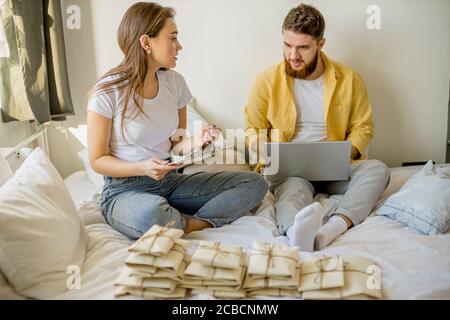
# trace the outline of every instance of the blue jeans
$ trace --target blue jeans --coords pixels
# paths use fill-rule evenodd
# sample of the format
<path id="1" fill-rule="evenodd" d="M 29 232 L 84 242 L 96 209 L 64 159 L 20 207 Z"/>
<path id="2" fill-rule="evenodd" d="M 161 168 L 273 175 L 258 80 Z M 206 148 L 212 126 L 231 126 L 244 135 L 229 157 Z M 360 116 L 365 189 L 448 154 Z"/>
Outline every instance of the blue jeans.
<path id="1" fill-rule="evenodd" d="M 147 176 L 139 176 L 123 178 L 104 177 L 105 183 L 102 195 L 101 207 L 106 220 L 114 229 L 136 240 L 155 224 L 164 225 L 171 221 L 175 221 L 174 228 L 185 229 L 186 221 L 190 216 L 208 222 L 215 228 L 231 222 L 247 214 L 261 202 L 268 190 L 268 186 L 265 180 L 258 174 L 251 172 L 226 172 L 208 173 L 204 172 L 188 175 L 171 171 L 161 180 L 155 180 Z"/>

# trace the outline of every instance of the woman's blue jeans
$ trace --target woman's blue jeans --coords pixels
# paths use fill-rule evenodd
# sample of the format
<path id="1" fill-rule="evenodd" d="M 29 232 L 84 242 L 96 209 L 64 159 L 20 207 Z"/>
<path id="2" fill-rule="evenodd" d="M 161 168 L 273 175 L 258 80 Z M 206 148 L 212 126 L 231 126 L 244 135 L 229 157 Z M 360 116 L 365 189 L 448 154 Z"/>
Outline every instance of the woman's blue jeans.
<path id="1" fill-rule="evenodd" d="M 175 221 L 174 228 L 184 229 L 189 216 L 209 222 L 213 227 L 219 227 L 229 223 L 247 214 L 261 202 L 268 190 L 268 185 L 261 175 L 251 172 L 224 172 L 208 173 L 204 172 L 188 175 L 171 171 L 161 180 L 156 180 L 146 176 L 139 176 L 123 178 L 104 177 L 105 183 L 102 196 L 101 206 L 105 219 L 115 229 L 133 239 L 137 239 L 155 224 L 164 225 L 171 221 Z"/>

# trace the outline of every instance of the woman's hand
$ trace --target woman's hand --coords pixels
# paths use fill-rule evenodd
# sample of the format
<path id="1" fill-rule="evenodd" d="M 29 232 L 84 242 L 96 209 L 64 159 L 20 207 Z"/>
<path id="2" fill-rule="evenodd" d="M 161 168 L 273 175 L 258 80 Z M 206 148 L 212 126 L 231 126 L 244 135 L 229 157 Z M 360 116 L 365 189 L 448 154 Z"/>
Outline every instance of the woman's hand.
<path id="1" fill-rule="evenodd" d="M 179 165 L 173 164 L 169 164 L 169 160 L 165 160 L 157 159 L 154 158 L 152 159 L 141 162 L 141 169 L 144 175 L 148 176 L 156 180 L 160 180 L 164 178 L 167 174 L 170 171 L 175 170 L 179 168 Z"/>
<path id="2" fill-rule="evenodd" d="M 202 130 L 196 135 L 195 140 L 195 148 L 200 148 L 213 142 L 220 138 L 221 133 L 221 129 L 216 127 L 215 125 L 210 125 L 202 128 Z"/>

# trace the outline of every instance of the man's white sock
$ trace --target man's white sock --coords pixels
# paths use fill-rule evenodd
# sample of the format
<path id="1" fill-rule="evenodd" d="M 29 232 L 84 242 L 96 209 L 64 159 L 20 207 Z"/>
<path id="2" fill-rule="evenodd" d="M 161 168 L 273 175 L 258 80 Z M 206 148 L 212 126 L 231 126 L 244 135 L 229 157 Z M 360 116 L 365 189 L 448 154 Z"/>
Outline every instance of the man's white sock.
<path id="1" fill-rule="evenodd" d="M 314 245 L 314 238 L 321 225 L 323 215 L 323 211 L 322 206 L 317 201 L 312 204 L 307 206 L 301 210 L 297 213 L 294 220 L 294 224 L 287 230 L 286 234 L 289 240 L 289 246 L 299 246 L 301 251 L 305 251 L 312 252 Z"/>
<path id="2" fill-rule="evenodd" d="M 328 246 L 332 242 L 340 235 L 347 231 L 347 225 L 346 221 L 342 218 L 335 215 L 330 218 L 328 222 L 320 228 L 315 237 L 314 244 L 314 249 L 321 250 Z"/>

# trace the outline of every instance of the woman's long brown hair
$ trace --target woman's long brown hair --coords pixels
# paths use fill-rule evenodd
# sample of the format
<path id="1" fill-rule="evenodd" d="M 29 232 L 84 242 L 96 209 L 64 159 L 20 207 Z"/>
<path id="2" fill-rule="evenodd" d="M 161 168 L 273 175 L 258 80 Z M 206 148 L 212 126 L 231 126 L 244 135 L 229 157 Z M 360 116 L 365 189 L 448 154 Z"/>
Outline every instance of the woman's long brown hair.
<path id="1" fill-rule="evenodd" d="M 125 105 L 122 111 L 121 126 L 122 135 L 126 141 L 124 134 L 125 117 L 128 107 L 128 102 L 131 96 L 133 96 L 133 101 L 137 108 L 137 115 L 141 112 L 145 114 L 142 106 L 138 99 L 137 93 L 143 88 L 148 68 L 147 52 L 142 47 L 140 43 L 140 37 L 145 34 L 151 37 L 156 37 L 164 26 L 165 23 L 168 18 L 174 18 L 175 12 L 173 8 L 169 7 L 164 7 L 156 3 L 140 2 L 133 5 L 128 9 L 123 17 L 118 29 L 117 37 L 119 46 L 124 55 L 122 62 L 117 66 L 109 71 L 101 77 L 90 91 L 90 95 L 94 95 L 127 88 L 125 99 Z M 117 76 L 117 79 L 104 82 L 101 81 L 110 76 Z"/>

